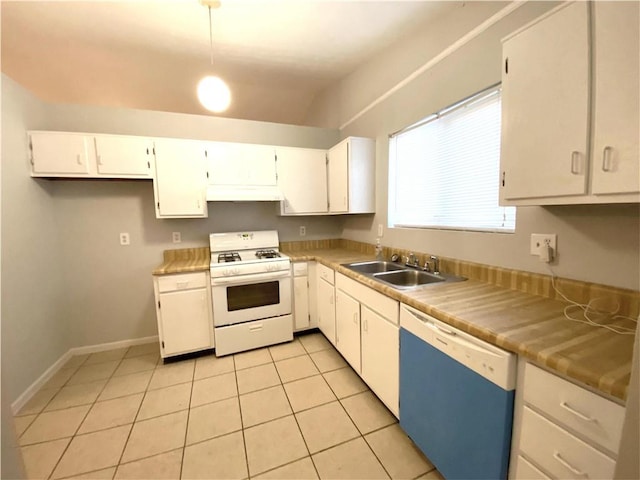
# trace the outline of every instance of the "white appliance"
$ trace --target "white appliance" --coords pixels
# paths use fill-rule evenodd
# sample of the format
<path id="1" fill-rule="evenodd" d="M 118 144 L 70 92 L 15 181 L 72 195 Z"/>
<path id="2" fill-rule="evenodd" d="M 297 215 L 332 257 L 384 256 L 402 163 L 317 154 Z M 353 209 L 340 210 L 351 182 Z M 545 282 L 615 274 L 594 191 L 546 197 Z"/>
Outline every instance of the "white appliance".
<path id="1" fill-rule="evenodd" d="M 211 261 L 210 266 L 216 355 L 220 356 L 292 340 L 293 336 L 292 295 L 292 284 L 290 259 L 279 252 L 278 231 L 258 231 L 254 232 L 233 232 L 210 234 Z"/>

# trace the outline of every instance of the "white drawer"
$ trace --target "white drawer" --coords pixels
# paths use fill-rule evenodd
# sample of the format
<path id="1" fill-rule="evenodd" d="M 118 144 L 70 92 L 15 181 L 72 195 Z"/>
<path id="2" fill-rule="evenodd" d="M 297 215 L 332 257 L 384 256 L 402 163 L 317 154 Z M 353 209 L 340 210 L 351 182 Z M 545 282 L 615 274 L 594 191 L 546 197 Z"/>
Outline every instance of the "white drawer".
<path id="1" fill-rule="evenodd" d="M 516 460 L 515 475 L 515 480 L 552 480 L 548 476 L 527 460 L 519 454 Z"/>
<path id="2" fill-rule="evenodd" d="M 336 287 L 342 290 L 373 311 L 377 313 L 395 325 L 399 325 L 399 302 L 388 297 L 342 274 L 338 273 L 336 276 Z"/>
<path id="3" fill-rule="evenodd" d="M 318 274 L 319 276 L 328 282 L 332 285 L 334 284 L 334 270 L 324 265 L 320 264 L 318 264 L 317 268 Z"/>
<path id="4" fill-rule="evenodd" d="M 210 286 L 209 273 L 208 271 L 206 272 L 199 272 L 180 274 L 175 274 L 159 276 L 157 277 L 159 290 L 160 293 L 172 291 L 199 288 Z"/>
<path id="5" fill-rule="evenodd" d="M 527 363 L 525 367 L 525 375 L 523 397 L 525 402 L 534 406 L 549 416 L 614 454 L 617 454 L 624 417 L 624 407 L 539 368 L 531 364 Z"/>
<path id="6" fill-rule="evenodd" d="M 215 338 L 216 356 L 220 356 L 289 341 L 293 340 L 293 318 L 291 314 L 278 317 L 273 317 L 268 319 L 215 328 Z"/>
<path id="7" fill-rule="evenodd" d="M 525 406 L 523 410 L 520 451 L 554 477 L 564 479 L 573 478 L 610 479 L 614 475 L 615 461 L 547 419 Z"/>
<path id="8" fill-rule="evenodd" d="M 293 271 L 293 275 L 296 276 L 307 276 L 308 274 L 308 269 L 307 262 L 294 262 L 292 265 Z"/>

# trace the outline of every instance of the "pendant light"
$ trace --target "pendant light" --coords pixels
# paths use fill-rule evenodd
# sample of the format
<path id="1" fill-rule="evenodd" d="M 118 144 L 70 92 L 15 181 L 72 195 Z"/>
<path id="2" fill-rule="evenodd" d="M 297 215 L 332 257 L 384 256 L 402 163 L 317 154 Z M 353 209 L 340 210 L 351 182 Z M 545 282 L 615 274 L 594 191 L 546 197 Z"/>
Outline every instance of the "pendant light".
<path id="1" fill-rule="evenodd" d="M 216 76 L 208 75 L 201 79 L 197 87 L 197 96 L 202 105 L 208 110 L 217 113 L 223 112 L 229 107 L 231 100 L 231 94 L 228 86 L 222 79 Z M 210 39 L 211 66 L 213 66 L 213 49 L 212 32 L 211 9 L 219 8 L 220 4 L 220 0 L 199 0 L 202 5 L 208 7 Z"/>

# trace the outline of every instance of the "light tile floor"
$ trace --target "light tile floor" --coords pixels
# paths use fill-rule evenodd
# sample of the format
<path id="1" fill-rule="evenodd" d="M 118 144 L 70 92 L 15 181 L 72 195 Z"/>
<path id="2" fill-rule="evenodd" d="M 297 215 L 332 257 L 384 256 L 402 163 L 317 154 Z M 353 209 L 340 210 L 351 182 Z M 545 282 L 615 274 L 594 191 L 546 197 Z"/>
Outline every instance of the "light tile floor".
<path id="1" fill-rule="evenodd" d="M 400 428 L 395 418 L 367 387 L 333 347 L 319 332 L 298 336 L 293 342 L 220 358 L 210 355 L 162 363 L 156 343 L 74 357 L 20 410 L 15 420 L 28 478 L 143 479 L 229 479 L 234 478 L 295 479 L 398 478 L 442 479 L 440 475 Z"/>

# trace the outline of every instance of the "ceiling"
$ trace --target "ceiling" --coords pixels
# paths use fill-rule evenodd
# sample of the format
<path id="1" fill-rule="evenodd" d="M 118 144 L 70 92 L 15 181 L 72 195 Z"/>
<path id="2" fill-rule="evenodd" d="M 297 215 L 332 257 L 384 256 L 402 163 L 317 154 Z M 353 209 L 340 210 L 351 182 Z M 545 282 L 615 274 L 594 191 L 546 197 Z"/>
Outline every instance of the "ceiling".
<path id="1" fill-rule="evenodd" d="M 213 66 L 210 62 L 208 10 L 196 0 L 150 1 L 2 1 L 2 71 L 44 100 L 49 102 L 99 105 L 186 113 L 207 114 L 197 101 L 195 92 L 198 79 L 213 72 L 225 79 L 232 90 L 232 107 L 221 116 L 302 125 L 315 95 L 351 72 L 382 50 L 453 8 L 461 2 L 410 1 L 248 0 L 223 0 L 220 8 L 212 10 L 213 34 Z"/>

